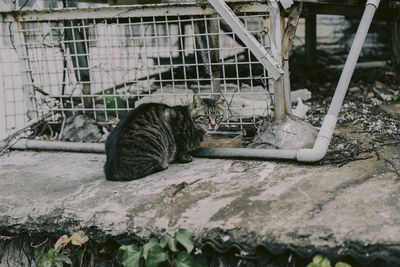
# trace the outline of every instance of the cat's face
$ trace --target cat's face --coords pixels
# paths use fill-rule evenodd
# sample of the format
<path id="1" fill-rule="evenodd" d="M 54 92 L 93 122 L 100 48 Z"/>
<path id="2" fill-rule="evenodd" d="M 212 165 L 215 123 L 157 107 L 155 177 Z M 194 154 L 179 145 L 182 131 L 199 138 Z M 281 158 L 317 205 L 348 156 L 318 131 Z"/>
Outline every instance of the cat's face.
<path id="1" fill-rule="evenodd" d="M 207 131 L 216 131 L 219 127 L 221 123 L 226 117 L 225 100 L 218 95 L 214 99 L 208 98 L 201 98 L 197 95 L 193 95 L 193 102 L 189 106 L 191 111 L 191 115 L 195 123 Z"/>

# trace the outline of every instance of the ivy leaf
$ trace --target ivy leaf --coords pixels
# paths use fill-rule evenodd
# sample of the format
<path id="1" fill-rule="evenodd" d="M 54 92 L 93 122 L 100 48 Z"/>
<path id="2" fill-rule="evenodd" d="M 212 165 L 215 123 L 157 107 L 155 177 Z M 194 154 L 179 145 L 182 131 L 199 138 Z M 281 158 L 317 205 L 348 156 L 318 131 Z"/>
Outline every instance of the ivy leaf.
<path id="1" fill-rule="evenodd" d="M 147 258 L 145 262 L 146 267 L 156 267 L 161 263 L 167 260 L 168 260 L 168 254 L 160 245 L 156 244 L 149 249 L 148 252 Z"/>
<path id="2" fill-rule="evenodd" d="M 39 265 L 39 267 L 52 267 L 52 260 L 45 256 L 42 258 L 41 259 Z"/>
<path id="3" fill-rule="evenodd" d="M 352 266 L 348 264 L 343 262 L 337 262 L 335 265 L 335 267 L 350 267 Z"/>
<path id="4" fill-rule="evenodd" d="M 331 267 L 331 263 L 329 259 L 325 257 L 322 261 L 320 265 L 320 267 Z"/>
<path id="5" fill-rule="evenodd" d="M 160 241 L 159 243 L 160 247 L 165 248 L 166 247 L 168 243 L 167 238 L 166 236 L 163 236 Z"/>
<path id="6" fill-rule="evenodd" d="M 188 252 L 184 251 L 183 251 L 181 252 L 180 252 L 175 260 L 175 263 L 177 267 L 192 267 L 194 266 L 194 262 L 193 258 Z"/>
<path id="7" fill-rule="evenodd" d="M 149 250 L 154 247 L 154 246 L 159 245 L 157 241 L 154 239 L 150 239 L 149 242 L 148 242 L 144 245 L 143 246 L 143 256 L 146 261 L 147 259 Z"/>
<path id="8" fill-rule="evenodd" d="M 192 233 L 185 229 L 179 229 L 175 234 L 175 238 L 181 245 L 185 247 L 188 253 L 192 253 L 191 252 L 194 248 L 194 241 Z"/>
<path id="9" fill-rule="evenodd" d="M 170 236 L 171 235 L 167 235 L 163 237 L 162 238 L 160 241 L 160 245 L 163 249 L 167 244 L 169 249 L 169 250 L 173 252 L 177 252 L 178 251 L 177 246 L 176 248 L 177 243 L 176 239 Z"/>
<path id="10" fill-rule="evenodd" d="M 117 254 L 117 258 L 120 263 L 125 267 L 139 267 L 140 258 L 142 253 L 142 248 L 135 245 L 130 245 L 126 246 L 121 246 L 118 251 Z"/>
<path id="11" fill-rule="evenodd" d="M 67 255 L 61 254 L 57 254 L 55 257 L 55 262 L 56 266 L 58 264 L 61 266 L 63 266 L 63 263 L 70 264 L 68 265 L 72 265 L 72 261 L 71 260 Z"/>

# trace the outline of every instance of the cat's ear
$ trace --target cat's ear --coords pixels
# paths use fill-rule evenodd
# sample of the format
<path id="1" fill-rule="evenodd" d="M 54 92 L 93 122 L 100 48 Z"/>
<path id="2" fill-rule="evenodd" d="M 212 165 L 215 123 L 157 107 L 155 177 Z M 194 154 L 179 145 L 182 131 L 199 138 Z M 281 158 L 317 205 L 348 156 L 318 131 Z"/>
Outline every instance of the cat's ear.
<path id="1" fill-rule="evenodd" d="M 193 96 L 193 103 L 194 107 L 198 107 L 202 105 L 203 101 L 199 95 L 195 94 Z"/>

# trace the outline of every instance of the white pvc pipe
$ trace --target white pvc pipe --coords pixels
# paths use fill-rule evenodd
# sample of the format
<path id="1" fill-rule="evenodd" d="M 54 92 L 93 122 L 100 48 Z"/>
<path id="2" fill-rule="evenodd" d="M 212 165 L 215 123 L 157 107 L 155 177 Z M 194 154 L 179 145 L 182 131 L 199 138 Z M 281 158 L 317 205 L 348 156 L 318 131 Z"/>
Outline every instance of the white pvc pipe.
<path id="1" fill-rule="evenodd" d="M 296 160 L 304 162 L 315 162 L 321 160 L 325 155 L 328 149 L 329 145 L 337 120 L 337 116 L 339 112 L 346 93 L 356 64 L 362 47 L 375 12 L 379 4 L 379 0 L 368 0 L 359 26 L 350 51 L 342 72 L 331 104 L 327 115 L 324 119 L 318 136 L 312 149 L 301 149 L 296 152 Z M 247 150 L 238 149 L 234 150 L 225 148 L 216 148 L 210 149 L 202 148 L 200 153 L 195 155 L 205 157 L 209 156 L 213 158 L 216 154 L 220 157 L 253 158 L 275 159 L 279 158 L 290 159 L 294 150 L 251 149 L 245 149 Z"/>
<path id="2" fill-rule="evenodd" d="M 310 162 L 315 162 L 320 160 L 325 156 L 336 124 L 337 118 L 355 68 L 359 55 L 367 34 L 375 12 L 379 4 L 379 0 L 368 0 L 361 20 L 351 48 L 343 69 L 330 106 L 327 117 L 325 117 L 316 141 L 312 149 L 300 149 L 297 156 L 297 161 Z"/>
<path id="3" fill-rule="evenodd" d="M 78 152 L 100 153 L 104 153 L 105 151 L 104 143 L 85 143 L 71 142 L 51 141 L 47 141 L 24 139 L 20 139 L 16 141 L 13 140 L 8 143 L 11 144 L 10 148 L 20 150 L 38 150 L 55 151 Z M 4 142 L 0 142 L 0 149 L 4 147 L 7 144 Z"/>

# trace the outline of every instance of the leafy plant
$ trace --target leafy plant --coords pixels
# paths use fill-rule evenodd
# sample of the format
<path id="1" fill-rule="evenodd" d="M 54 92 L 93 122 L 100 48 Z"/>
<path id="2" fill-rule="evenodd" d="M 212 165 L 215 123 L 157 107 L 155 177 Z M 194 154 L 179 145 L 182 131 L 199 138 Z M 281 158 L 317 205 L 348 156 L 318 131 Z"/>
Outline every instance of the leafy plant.
<path id="1" fill-rule="evenodd" d="M 131 245 L 121 246 L 118 251 L 117 256 L 118 261 L 125 267 L 138 267 L 142 266 L 151 267 L 155 267 L 163 263 L 167 264 L 167 266 L 186 267 L 197 267 L 206 266 L 206 261 L 204 257 L 200 256 L 194 256 L 192 253 L 195 247 L 192 233 L 185 229 L 179 229 L 173 237 L 167 234 L 158 241 L 154 239 L 150 239 L 147 243 L 142 246 Z"/>
<path id="2" fill-rule="evenodd" d="M 318 255 L 315 255 L 311 263 L 306 266 L 308 267 L 332 267 L 331 263 L 329 259 L 320 254 L 316 254 Z M 349 264 L 341 262 L 337 262 L 334 266 L 335 267 L 352 267 Z"/>
<path id="3" fill-rule="evenodd" d="M 39 267 L 62 267 L 66 265 L 72 266 L 74 261 L 80 262 L 83 254 L 82 250 L 77 249 L 73 249 L 72 245 L 73 246 L 80 247 L 88 241 L 88 237 L 86 237 L 84 233 L 80 231 L 81 232 L 76 232 L 72 233 L 71 237 L 64 235 L 59 238 L 55 244 L 54 248 L 50 248 L 47 252 L 43 254 L 39 257 L 38 264 Z M 71 247 L 67 247 L 70 243 Z"/>
<path id="4" fill-rule="evenodd" d="M 116 108 L 123 108 L 124 106 L 122 99 L 118 96 L 114 94 L 117 94 L 115 93 L 111 90 L 107 90 L 106 92 L 105 90 L 105 95 L 107 95 L 105 98 L 105 103 L 107 108 L 111 109 Z"/>

